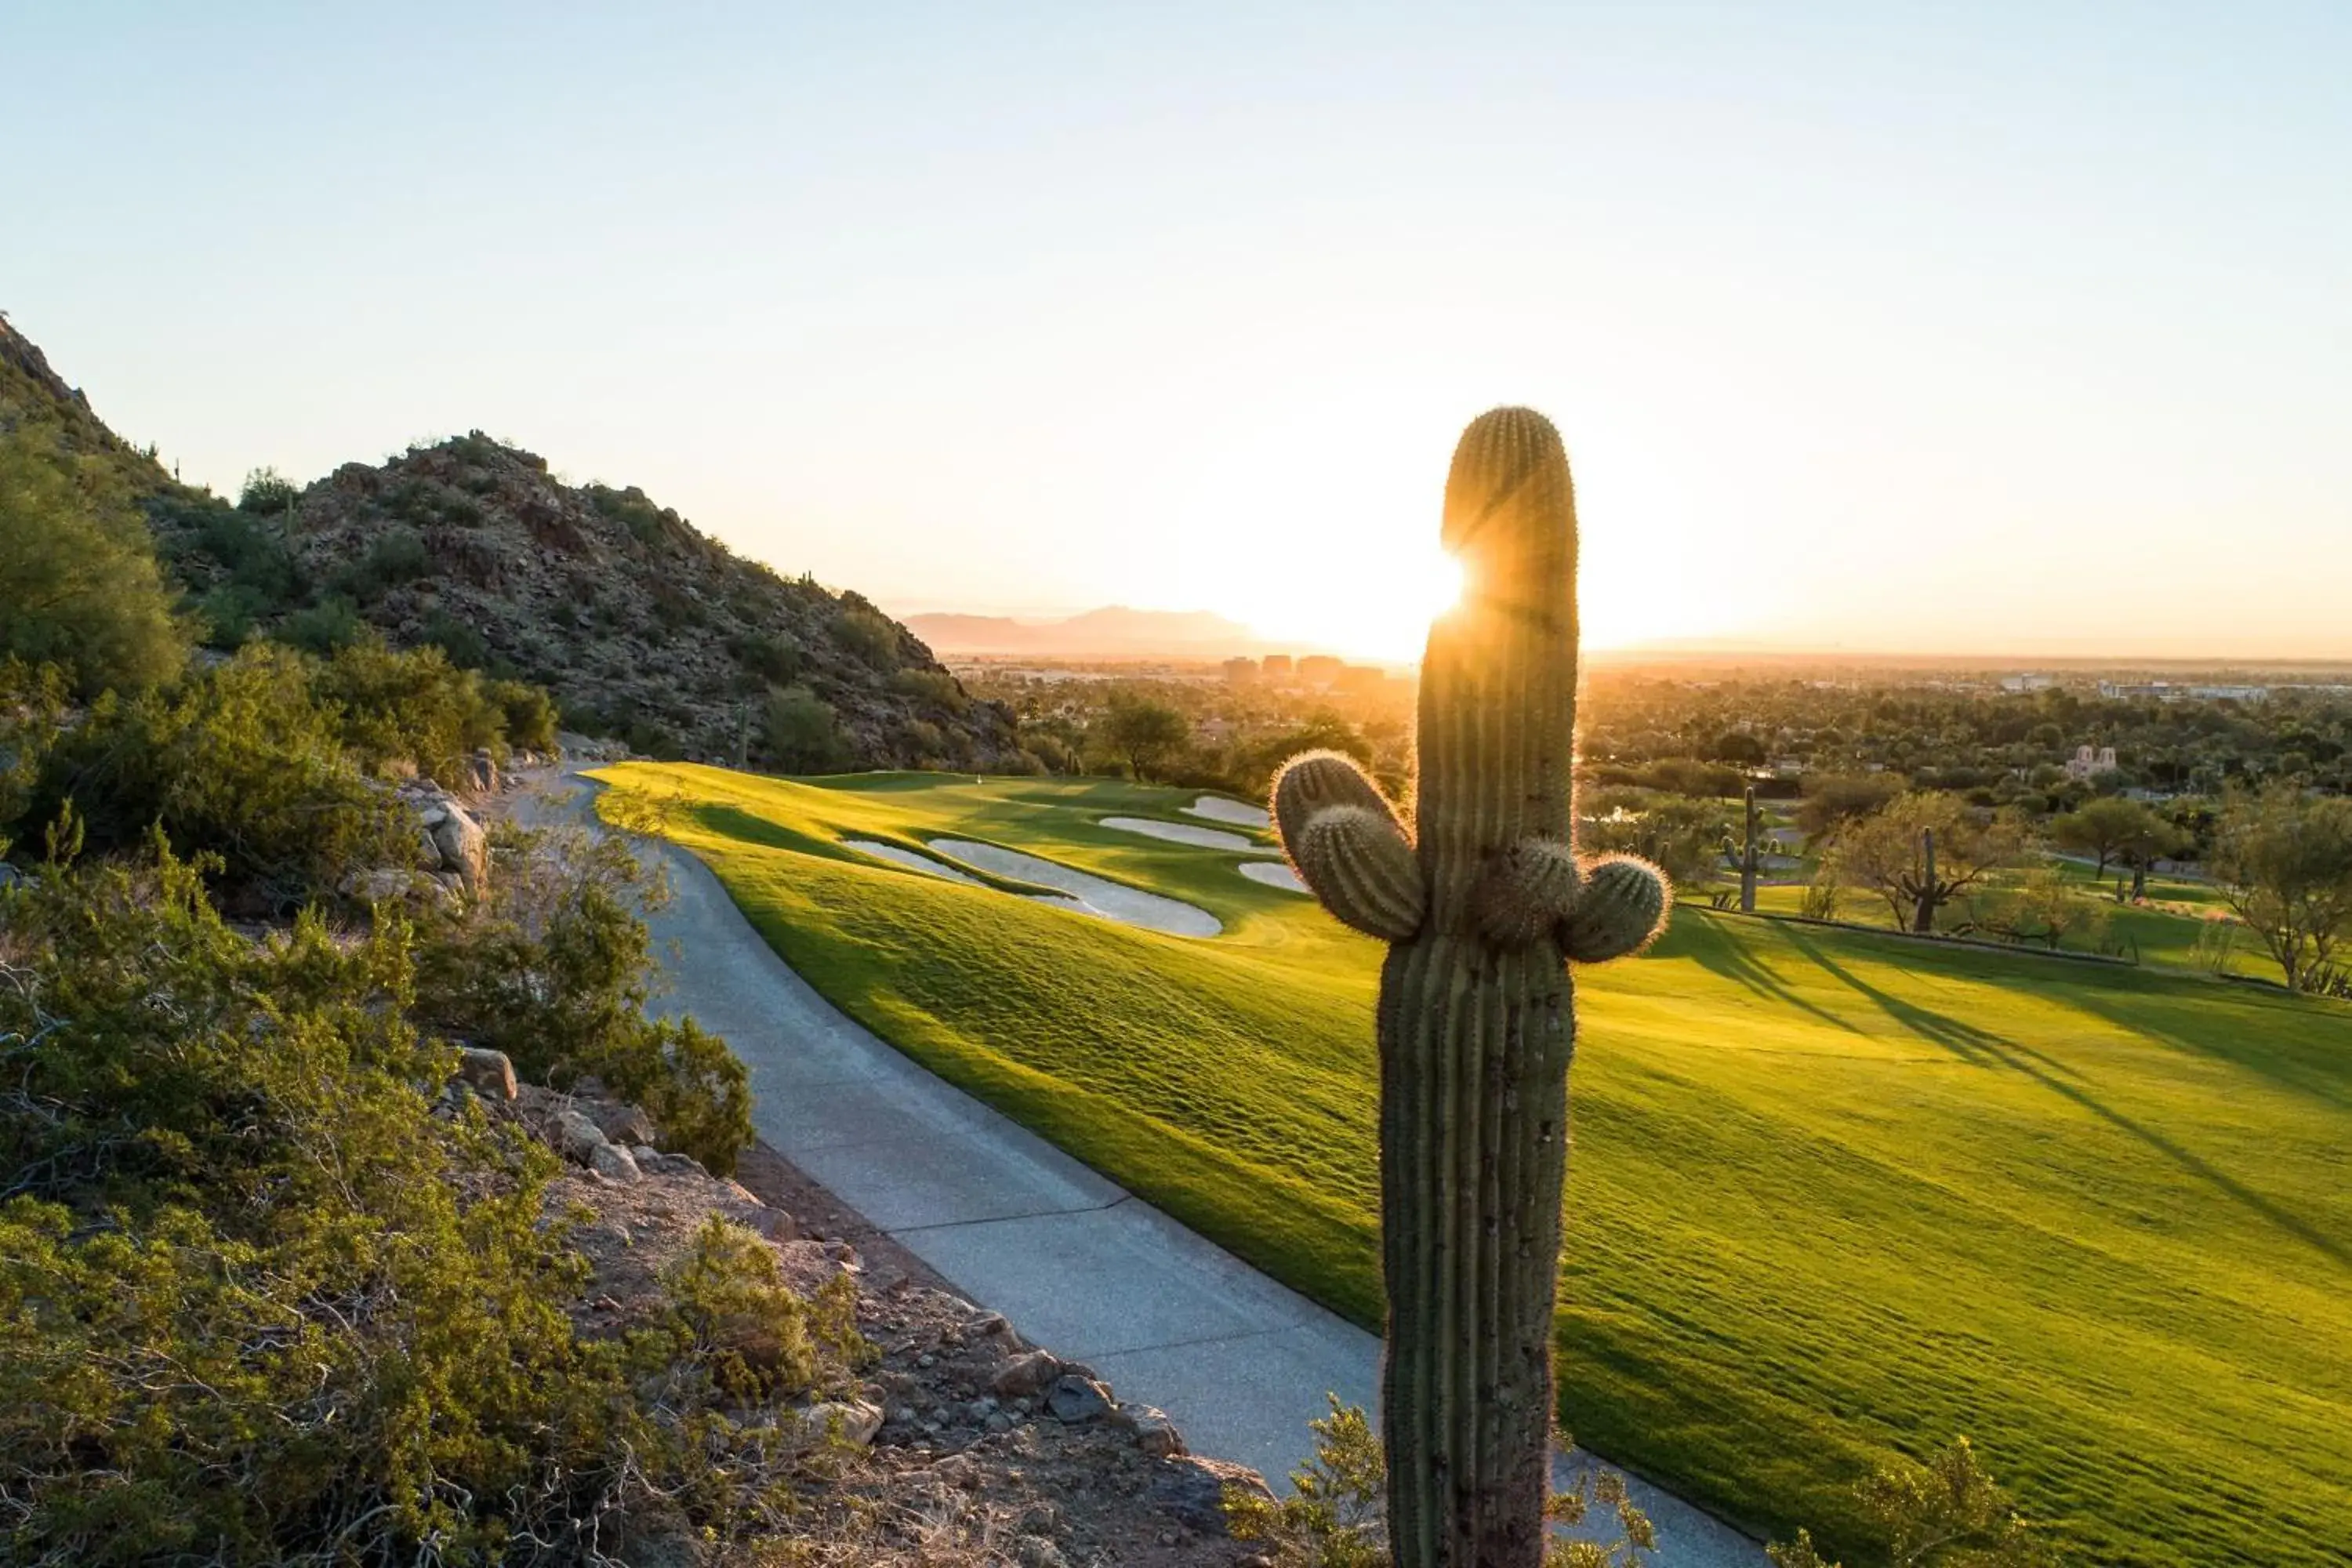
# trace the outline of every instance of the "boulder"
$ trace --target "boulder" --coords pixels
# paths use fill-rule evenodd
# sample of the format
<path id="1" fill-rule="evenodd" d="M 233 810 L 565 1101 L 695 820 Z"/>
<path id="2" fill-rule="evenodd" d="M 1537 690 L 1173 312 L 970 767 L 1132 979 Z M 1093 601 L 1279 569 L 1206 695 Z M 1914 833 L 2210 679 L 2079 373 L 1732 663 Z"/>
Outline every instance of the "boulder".
<path id="1" fill-rule="evenodd" d="M 633 1183 L 642 1179 L 642 1174 L 633 1157 L 626 1149 L 611 1143 L 599 1142 L 589 1152 L 587 1163 L 590 1169 L 614 1181 Z"/>
<path id="2" fill-rule="evenodd" d="M 439 823 L 430 830 L 444 870 L 456 872 L 463 880 L 467 893 L 478 898 L 487 889 L 488 876 L 488 847 L 487 835 L 473 818 L 451 805 Z"/>
<path id="3" fill-rule="evenodd" d="M 1109 1391 L 1104 1384 L 1088 1378 L 1066 1373 L 1056 1380 L 1045 1396 L 1045 1408 L 1055 1417 L 1067 1425 L 1081 1425 L 1107 1417 L 1113 1410 Z"/>
<path id="4" fill-rule="evenodd" d="M 860 1398 L 819 1403 L 807 1408 L 803 1418 L 810 1436 L 833 1436 L 861 1447 L 871 1445 L 884 1423 L 884 1410 L 877 1405 Z"/>
<path id="5" fill-rule="evenodd" d="M 520 1091 L 511 1061 L 504 1052 L 482 1047 L 461 1047 L 457 1076 L 460 1080 L 487 1096 L 507 1101 L 514 1101 Z"/>
<path id="6" fill-rule="evenodd" d="M 1062 1375 L 1061 1363 L 1052 1353 L 1043 1351 L 1034 1351 L 1011 1358 L 997 1373 L 992 1382 L 992 1392 L 1000 1398 L 1018 1398 L 1035 1394 Z"/>
<path id="7" fill-rule="evenodd" d="M 646 1112 L 634 1105 L 598 1103 L 592 1106 L 589 1112 L 608 1141 L 625 1145 L 653 1144 L 657 1135 L 656 1127 Z"/>
<path id="8" fill-rule="evenodd" d="M 1189 1452 L 1178 1429 L 1163 1411 L 1150 1405 L 1121 1403 L 1115 1405 L 1109 1415 L 1113 1425 L 1133 1435 L 1138 1447 L 1151 1458 L 1165 1458 L 1185 1455 Z"/>
<path id="9" fill-rule="evenodd" d="M 473 754 L 467 768 L 467 784 L 470 790 L 477 795 L 495 795 L 500 787 L 499 768 L 492 753 L 486 749 L 478 749 Z"/>
<path id="10" fill-rule="evenodd" d="M 1228 1533 L 1224 1500 L 1227 1487 L 1239 1487 L 1271 1500 L 1273 1494 L 1260 1473 L 1241 1465 L 1181 1455 L 1158 1464 L 1150 1483 L 1150 1495 L 1160 1509 L 1179 1522 L 1206 1536 L 1222 1537 Z"/>
<path id="11" fill-rule="evenodd" d="M 556 1114 L 553 1142 L 562 1153 L 577 1163 L 588 1164 L 594 1150 L 608 1145 L 601 1131 L 591 1119 L 576 1110 L 566 1109 Z"/>

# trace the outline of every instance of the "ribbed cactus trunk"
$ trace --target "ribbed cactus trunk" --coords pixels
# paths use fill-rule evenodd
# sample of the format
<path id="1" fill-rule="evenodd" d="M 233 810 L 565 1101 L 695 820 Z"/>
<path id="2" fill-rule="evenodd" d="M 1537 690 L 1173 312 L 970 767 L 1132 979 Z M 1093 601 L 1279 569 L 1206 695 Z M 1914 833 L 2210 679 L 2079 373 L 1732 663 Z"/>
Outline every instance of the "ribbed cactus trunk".
<path id="1" fill-rule="evenodd" d="M 1922 852 L 1924 866 L 1924 877 L 1916 903 L 1914 931 L 1923 934 L 1933 932 L 1937 881 L 1934 829 L 1922 828 Z"/>
<path id="2" fill-rule="evenodd" d="M 1744 791 L 1744 834 L 1740 869 L 1741 873 L 1739 908 L 1743 913 L 1754 913 L 1756 907 L 1756 895 L 1759 860 L 1759 814 L 1753 785 Z"/>
<path id="3" fill-rule="evenodd" d="M 1564 452 L 1549 423 L 1524 409 L 1483 416 L 1461 438 L 1446 489 L 1444 541 L 1465 566 L 1463 604 L 1433 626 L 1421 675 L 1416 833 L 1409 842 L 1376 788 L 1343 759 L 1324 752 L 1295 760 L 1277 781 L 1274 800 L 1286 847 L 1304 879 L 1342 921 L 1391 941 L 1378 1006 L 1384 1274 L 1389 1310 L 1382 1387 L 1391 1542 L 1398 1568 L 1535 1568 L 1541 1559 L 1553 1398 L 1549 1354 L 1568 1140 L 1567 1075 L 1573 1047 L 1572 990 L 1563 959 L 1601 960 L 1636 949 L 1659 929 L 1666 894 L 1654 868 L 1620 857 L 1580 867 L 1573 854 L 1571 783 L 1577 648 L 1574 502 Z"/>

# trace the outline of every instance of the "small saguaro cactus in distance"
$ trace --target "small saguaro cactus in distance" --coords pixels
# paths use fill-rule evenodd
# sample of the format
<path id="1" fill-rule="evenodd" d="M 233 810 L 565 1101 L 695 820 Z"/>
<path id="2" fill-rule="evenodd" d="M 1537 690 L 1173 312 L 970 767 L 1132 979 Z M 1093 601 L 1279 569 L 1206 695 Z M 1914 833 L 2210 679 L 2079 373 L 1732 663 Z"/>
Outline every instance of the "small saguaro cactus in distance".
<path id="1" fill-rule="evenodd" d="M 1756 906 L 1756 892 L 1761 848 L 1760 840 L 1759 813 L 1753 785 L 1744 791 L 1744 827 L 1742 839 L 1736 844 L 1727 837 L 1723 852 L 1737 867 L 1740 872 L 1739 908 L 1742 912 L 1754 913 Z"/>
<path id="2" fill-rule="evenodd" d="M 1572 990 L 1565 961 L 1598 962 L 1638 951 L 1663 929 L 1669 894 L 1657 868 L 1627 856 L 1580 861 L 1574 850 L 1571 772 L 1577 675 L 1576 535 L 1572 486 L 1559 436 L 1539 414 L 1507 407 L 1481 416 L 1461 437 L 1445 488 L 1442 540 L 1465 568 L 1461 604 L 1433 625 L 1420 679 L 1415 830 L 1409 836 L 1376 785 L 1346 757 L 1321 752 L 1293 759 L 1276 779 L 1272 805 L 1285 848 L 1301 879 L 1339 920 L 1390 943 L 1378 1001 L 1383 1258 L 1388 1318 L 1381 1391 L 1391 1539 L 1397 1568 L 1534 1568 L 1542 1559 L 1553 1394 L 1549 1355 L 1568 1139 L 1566 1082 L 1573 1045 Z"/>

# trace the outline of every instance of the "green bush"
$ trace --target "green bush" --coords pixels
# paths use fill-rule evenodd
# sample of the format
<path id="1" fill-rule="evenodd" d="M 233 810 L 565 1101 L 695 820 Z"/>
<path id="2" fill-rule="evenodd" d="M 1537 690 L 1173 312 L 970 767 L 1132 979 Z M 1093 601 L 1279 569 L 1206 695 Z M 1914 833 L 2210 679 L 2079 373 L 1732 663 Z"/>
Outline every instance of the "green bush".
<path id="1" fill-rule="evenodd" d="M 765 729 L 768 752 L 776 766 L 788 773 L 814 773 L 829 772 L 845 765 L 848 750 L 832 707 L 806 687 L 801 685 L 771 693 L 767 706 Z"/>
<path id="2" fill-rule="evenodd" d="M 332 595 L 314 605 L 290 614 L 277 629 L 278 638 L 294 647 L 322 655 L 355 643 L 369 630 L 351 599 L 340 595 Z"/>
<path id="3" fill-rule="evenodd" d="M 728 1173 L 752 1136 L 747 1073 L 721 1041 L 688 1022 L 651 1022 L 644 1015 L 652 971 L 651 938 L 641 914 L 667 894 L 624 843 L 575 829 L 526 830 L 501 824 L 492 835 L 497 871 L 487 897 L 423 918 L 417 937 L 423 1017 L 450 1036 L 507 1053 L 523 1078 L 563 1088 L 590 1076 L 648 1112 L 661 1131 L 661 1146 L 689 1154 L 715 1173 Z"/>
<path id="4" fill-rule="evenodd" d="M 90 697 L 109 689 L 142 689 L 170 679 L 185 662 L 189 637 L 173 615 L 143 519 L 134 507 L 114 499 L 67 453 L 47 447 L 37 428 L 27 426 L 0 431 L 0 656 L 59 665 L 79 692 Z"/>
<path id="5" fill-rule="evenodd" d="M 961 714 L 969 707 L 969 699 L 954 678 L 944 670 L 907 668 L 899 670 L 891 678 L 890 687 L 893 691 L 952 714 Z"/>
<path id="6" fill-rule="evenodd" d="M 866 666 L 887 675 L 900 667 L 900 628 L 874 606 L 854 594 L 846 594 L 833 623 L 832 635 L 836 644 Z"/>
<path id="7" fill-rule="evenodd" d="M 244 910 L 287 910 L 327 897 L 352 868 L 411 864 L 415 858 L 416 828 L 395 799 L 368 784 L 348 754 L 339 712 L 313 698 L 313 663 L 293 650 L 267 643 L 252 645 L 216 668 L 192 675 L 173 691 L 100 697 L 79 725 L 56 736 L 12 836 L 26 842 L 71 804 L 86 822 L 90 848 L 101 852 L 131 848 L 160 824 L 179 853 L 215 855 L 224 894 Z"/>
<path id="8" fill-rule="evenodd" d="M 373 771 L 402 762 L 446 784 L 460 781 L 476 750 L 504 751 L 507 709 L 490 687 L 473 672 L 455 668 L 437 647 L 397 652 L 371 637 L 337 649 L 314 673 L 315 696 L 338 707 L 340 735 L 362 765 Z"/>
<path id="9" fill-rule="evenodd" d="M 358 560 L 347 563 L 332 576 L 333 589 L 359 602 L 370 604 L 393 588 L 421 578 L 431 573 L 431 558 L 424 539 L 412 527 L 395 526 L 379 534 Z"/>
<path id="10" fill-rule="evenodd" d="M 423 627 L 424 643 L 443 652 L 450 662 L 465 669 L 478 670 L 488 666 L 491 655 L 488 640 L 479 630 L 454 618 L 445 611 L 436 608 L 426 616 Z"/>
<path id="11" fill-rule="evenodd" d="M 259 516 L 278 515 L 292 510 L 299 498 L 301 489 L 273 468 L 262 467 L 249 471 L 243 484 L 236 505 L 239 510 Z"/>
<path id="12" fill-rule="evenodd" d="M 806 1300 L 784 1289 L 773 1254 L 740 1227 L 713 1219 L 661 1277 L 671 1296 L 626 1335 L 583 1339 L 565 1314 L 586 1278 L 545 1197 L 555 1160 L 509 1124 L 432 1110 L 454 1060 L 416 1026 L 411 936 L 396 920 L 356 939 L 336 938 L 314 917 L 261 942 L 229 931 L 205 900 L 196 870 L 159 845 L 144 865 L 47 868 L 26 886 L 0 891 L 10 984 L 0 985 L 0 1047 L 10 1065 L 0 1115 L 0 1560 L 64 1563 L 592 1561 L 639 1513 L 662 1513 L 720 1545 L 793 1527 L 814 1465 L 787 1424 L 742 1419 L 745 1406 L 845 1384 L 850 1363 L 865 1358 L 846 1275 Z"/>

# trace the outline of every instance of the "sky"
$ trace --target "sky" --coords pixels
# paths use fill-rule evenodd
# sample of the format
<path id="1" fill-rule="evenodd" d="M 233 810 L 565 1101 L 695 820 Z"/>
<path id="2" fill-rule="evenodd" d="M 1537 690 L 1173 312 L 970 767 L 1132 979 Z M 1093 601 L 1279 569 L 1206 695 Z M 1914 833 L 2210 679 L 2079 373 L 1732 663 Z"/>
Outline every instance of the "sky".
<path id="1" fill-rule="evenodd" d="M 1484 407 L 1525 402 L 1560 425 L 1578 479 L 1588 641 L 1857 651 L 2352 658 L 2352 4 L 2178 3 L 1258 5 L 152 5 L 0 0 L 1 305 L 118 430 L 225 492 L 264 464 L 300 479 L 476 426 L 535 450 L 570 479 L 638 485 L 740 552 L 909 611 L 1068 613 L 1107 604 L 1225 612 L 1269 634 L 1402 658 L 1447 590 L 1437 510 L 1453 437 Z"/>

